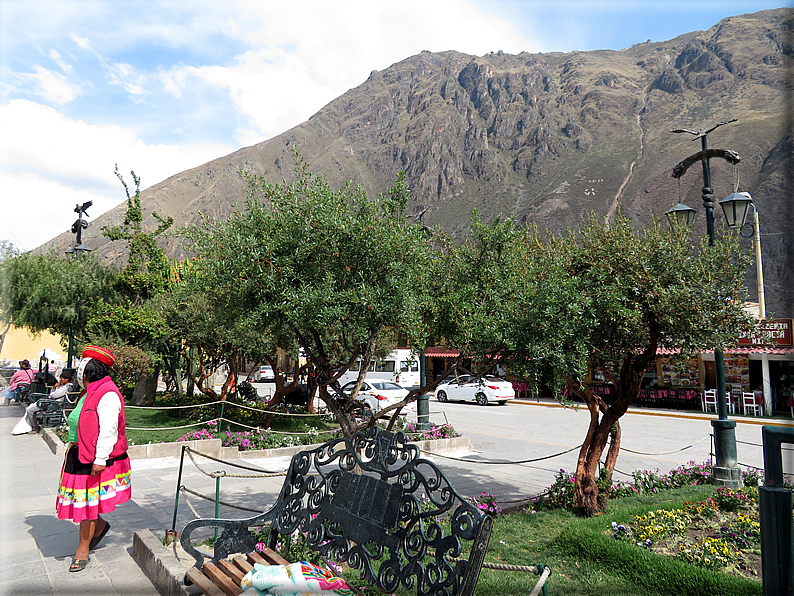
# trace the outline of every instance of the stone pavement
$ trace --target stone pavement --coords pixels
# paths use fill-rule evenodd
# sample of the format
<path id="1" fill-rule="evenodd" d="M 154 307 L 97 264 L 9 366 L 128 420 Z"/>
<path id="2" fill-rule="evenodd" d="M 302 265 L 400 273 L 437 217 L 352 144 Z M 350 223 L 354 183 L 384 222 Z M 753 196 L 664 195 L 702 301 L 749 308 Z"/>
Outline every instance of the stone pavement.
<path id="1" fill-rule="evenodd" d="M 23 413 L 21 406 L 0 407 L 0 446 L 3 455 L 0 473 L 0 564 L 4 572 L 0 580 L 0 595 L 51 595 L 151 595 L 159 593 L 132 557 L 134 533 L 148 530 L 161 539 L 172 525 L 179 464 L 175 457 L 133 461 L 133 499 L 106 516 L 112 529 L 91 557 L 91 563 L 82 573 L 67 572 L 77 541 L 77 527 L 72 522 L 56 519 L 54 505 L 62 459 L 37 435 L 10 436 L 10 430 Z M 550 459 L 524 463 L 484 464 L 477 461 L 520 462 L 569 450 L 579 445 L 587 424 L 587 412 L 567 410 L 536 402 L 518 402 L 488 410 L 498 416 L 496 425 L 484 426 L 479 405 L 445 404 L 444 413 L 451 424 L 471 440 L 473 450 L 429 457 L 439 464 L 464 497 L 490 491 L 504 505 L 519 504 L 548 487 L 559 469 L 573 470 L 577 450 Z M 627 474 L 636 468 L 673 468 L 690 460 L 703 461 L 709 456 L 710 415 L 679 415 L 673 412 L 632 410 L 622 419 L 623 447 L 617 468 Z M 261 511 L 275 500 L 284 479 L 280 478 L 221 478 L 220 486 L 222 502 Z M 760 467 L 762 463 L 760 420 L 738 419 L 739 463 Z M 214 503 L 191 495 L 181 495 L 175 527 L 179 531 L 197 513 L 203 517 L 214 517 Z M 194 492 L 213 497 L 216 483 L 186 459 L 181 483 Z M 287 469 L 288 458 L 240 460 L 236 462 L 272 471 Z M 204 459 L 198 462 L 205 471 L 249 472 Z M 234 518 L 247 517 L 254 513 L 221 505 L 220 517 Z M 787 474 L 794 470 L 794 461 L 783 461 Z M 441 406 L 431 401 L 431 412 Z"/>

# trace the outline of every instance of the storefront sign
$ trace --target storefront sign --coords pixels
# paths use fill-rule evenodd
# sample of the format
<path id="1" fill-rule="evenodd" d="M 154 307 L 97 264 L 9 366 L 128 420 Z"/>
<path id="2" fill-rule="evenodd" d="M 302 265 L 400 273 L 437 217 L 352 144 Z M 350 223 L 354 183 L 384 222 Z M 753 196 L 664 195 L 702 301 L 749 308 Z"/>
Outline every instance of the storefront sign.
<path id="1" fill-rule="evenodd" d="M 792 319 L 779 319 L 775 320 L 761 321 L 760 328 L 761 333 L 755 334 L 748 332 L 743 332 L 739 340 L 739 345 L 765 345 L 792 346 Z"/>

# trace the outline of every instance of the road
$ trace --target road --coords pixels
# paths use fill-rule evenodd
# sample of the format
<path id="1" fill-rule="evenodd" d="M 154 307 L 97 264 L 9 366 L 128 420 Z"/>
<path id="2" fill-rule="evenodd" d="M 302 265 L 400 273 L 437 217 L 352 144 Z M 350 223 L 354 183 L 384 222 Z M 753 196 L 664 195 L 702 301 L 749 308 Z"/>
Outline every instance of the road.
<path id="1" fill-rule="evenodd" d="M 431 423 L 439 424 L 448 421 L 457 431 L 470 438 L 475 454 L 454 454 L 467 463 L 444 460 L 444 466 L 453 465 L 468 472 L 473 482 L 469 487 L 462 487 L 462 492 L 489 485 L 493 494 L 502 489 L 501 499 L 517 500 L 543 492 L 553 481 L 560 469 L 574 470 L 579 446 L 586 434 L 589 417 L 586 407 L 576 410 L 528 401 L 523 402 L 513 401 L 504 406 L 480 406 L 470 403 L 442 403 L 430 398 Z M 628 481 L 630 473 L 638 469 L 661 469 L 665 471 L 693 461 L 700 463 L 709 459 L 712 415 L 682 413 L 634 408 L 621 419 L 622 441 L 615 479 Z M 738 459 L 744 466 L 763 467 L 761 428 L 760 419 L 738 419 L 736 431 Z M 794 475 L 794 449 L 784 451 L 784 472 Z M 567 453 L 539 461 L 527 461 L 571 450 Z M 494 464 L 485 462 L 527 462 Z"/>

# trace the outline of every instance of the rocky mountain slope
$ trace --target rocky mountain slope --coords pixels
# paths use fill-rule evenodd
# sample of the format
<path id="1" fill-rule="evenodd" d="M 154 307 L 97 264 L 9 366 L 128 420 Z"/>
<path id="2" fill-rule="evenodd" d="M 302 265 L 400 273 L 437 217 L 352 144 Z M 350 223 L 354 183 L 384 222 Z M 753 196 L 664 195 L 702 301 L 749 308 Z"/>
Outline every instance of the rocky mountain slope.
<path id="1" fill-rule="evenodd" d="M 691 135 L 670 133 L 671 128 L 699 129 L 736 117 L 738 121 L 710 133 L 708 146 L 740 153 L 739 190 L 751 192 L 760 213 L 768 309 L 773 316 L 794 316 L 794 181 L 792 177 L 792 9 L 780 9 L 726 18 L 707 31 L 693 32 L 668 41 L 642 43 L 623 50 L 511 55 L 498 52 L 479 57 L 453 52 L 419 53 L 380 72 L 373 71 L 367 81 L 327 105 L 306 122 L 277 137 L 178 174 L 143 191 L 144 210 L 173 216 L 180 227 L 198 222 L 199 213 L 223 219 L 235 203 L 242 204 L 246 191 L 238 170 L 253 169 L 276 181 L 291 176 L 291 146 L 297 145 L 314 170 L 325 172 L 334 185 L 353 180 L 373 194 L 385 191 L 400 169 L 406 172 L 412 191 L 411 211 L 429 208 L 424 220 L 460 238 L 467 230 L 471 210 L 477 208 L 487 220 L 501 214 L 559 232 L 592 210 L 608 218 L 619 208 L 641 226 L 680 200 L 699 210 L 698 224 L 706 232 L 701 196 L 702 170 L 697 164 L 678 182 L 670 176 L 675 164 L 700 150 L 700 142 Z M 124 204 L 94 221 L 84 236 L 97 253 L 114 262 L 126 248 L 99 237 L 99 227 L 121 221 Z M 727 161 L 712 159 L 712 183 L 717 201 L 733 192 L 735 173 Z M 73 236 L 64 233 L 37 250 L 68 247 Z M 755 270 L 747 275 L 751 296 L 755 296 Z M 168 249 L 175 258 L 183 254 L 173 239 Z"/>

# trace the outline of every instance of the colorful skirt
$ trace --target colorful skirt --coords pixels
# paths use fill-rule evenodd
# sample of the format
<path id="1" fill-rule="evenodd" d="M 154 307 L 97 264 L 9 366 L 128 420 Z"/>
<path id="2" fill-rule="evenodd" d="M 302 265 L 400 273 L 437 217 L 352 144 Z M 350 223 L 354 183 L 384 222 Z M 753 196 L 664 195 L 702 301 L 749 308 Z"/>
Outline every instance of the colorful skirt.
<path id="1" fill-rule="evenodd" d="M 77 523 L 83 520 L 96 520 L 100 514 L 113 511 L 118 504 L 126 502 L 131 498 L 130 460 L 126 454 L 108 461 L 108 466 L 98 475 L 91 475 L 92 464 L 85 464 L 79 461 L 77 445 L 73 445 L 68 449 L 62 471 L 59 492 L 56 502 L 56 508 L 59 519 L 70 519 Z"/>

